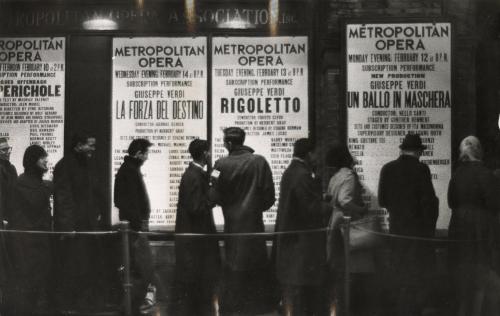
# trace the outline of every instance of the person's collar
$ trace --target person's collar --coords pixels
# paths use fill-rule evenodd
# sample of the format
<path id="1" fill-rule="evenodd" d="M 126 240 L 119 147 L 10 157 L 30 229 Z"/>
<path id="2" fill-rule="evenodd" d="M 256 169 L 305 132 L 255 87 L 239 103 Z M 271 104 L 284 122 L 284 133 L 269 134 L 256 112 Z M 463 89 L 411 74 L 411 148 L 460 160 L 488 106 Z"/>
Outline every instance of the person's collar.
<path id="1" fill-rule="evenodd" d="M 43 170 L 36 166 L 31 166 L 33 167 L 26 168 L 24 173 L 28 176 L 30 176 L 41 181 L 46 170 Z"/>
<path id="2" fill-rule="evenodd" d="M 297 161 L 302 163 L 307 164 L 305 160 L 301 158 L 297 157 L 294 156 L 292 159 L 292 160 Z"/>
<path id="3" fill-rule="evenodd" d="M 415 155 L 404 153 L 403 153 L 399 156 L 403 159 L 412 159 L 419 160 L 420 158 L 420 157 Z"/>
<path id="4" fill-rule="evenodd" d="M 459 160 L 459 163 L 464 164 L 483 164 L 483 161 L 481 160 Z"/>
<path id="5" fill-rule="evenodd" d="M 141 160 L 135 157 L 128 155 L 123 159 L 128 162 L 138 167 L 139 167 L 144 163 Z"/>
<path id="6" fill-rule="evenodd" d="M 310 165 L 307 161 L 301 158 L 297 157 L 293 156 L 295 157 L 292 157 L 292 162 L 295 161 L 301 163 L 307 167 L 307 169 L 309 169 L 313 178 L 315 178 L 315 174 Z"/>
<path id="7" fill-rule="evenodd" d="M 237 155 L 245 153 L 254 153 L 254 150 L 251 148 L 245 145 L 237 145 L 239 146 L 235 146 L 233 150 L 228 154 L 231 155 Z"/>
<path id="8" fill-rule="evenodd" d="M 87 164 L 89 159 L 85 153 L 79 151 L 73 150 L 72 153 L 75 159 L 80 163 L 85 165 Z"/>
<path id="9" fill-rule="evenodd" d="M 205 168 L 205 167 L 198 163 L 194 161 L 190 162 L 192 163 L 192 165 L 201 169 L 204 171 L 206 171 Z"/>

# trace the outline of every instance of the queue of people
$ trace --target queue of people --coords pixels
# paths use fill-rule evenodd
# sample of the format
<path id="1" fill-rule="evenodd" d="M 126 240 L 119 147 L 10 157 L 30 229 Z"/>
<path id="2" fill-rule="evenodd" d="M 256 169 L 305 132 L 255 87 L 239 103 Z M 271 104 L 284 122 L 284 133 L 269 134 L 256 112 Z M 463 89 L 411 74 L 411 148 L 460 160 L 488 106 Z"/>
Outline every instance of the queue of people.
<path id="1" fill-rule="evenodd" d="M 17 177 L 17 172 L 9 160 L 12 149 L 5 138 L 0 139 L 0 163 L 1 167 L 0 192 L 2 203 L 2 228 L 6 222 L 8 229 L 27 231 L 98 231 L 103 229 L 102 222 L 103 203 L 99 201 L 104 195 L 97 191 L 96 176 L 90 164 L 95 148 L 95 138 L 90 135 L 74 135 L 70 152 L 55 165 L 53 182 L 43 180 L 43 176 L 48 170 L 47 161 L 48 153 L 40 145 L 31 145 L 24 151 L 23 162 L 24 172 Z M 2 234 L 1 240 L 3 265 L 2 282 L 2 315 L 31 315 L 39 309 L 46 309 L 49 304 L 55 304 L 62 310 L 74 309 L 78 305 L 88 307 L 93 305 L 101 295 L 102 265 L 103 255 L 101 245 L 97 240 L 77 235 L 54 237 L 48 234 L 38 234 L 20 233 L 18 234 Z M 54 197 L 54 208 L 52 216 L 50 196 Z"/>
<path id="2" fill-rule="evenodd" d="M 294 144 L 293 157 L 281 180 L 273 247 L 269 256 L 265 239 L 258 234 L 264 232 L 263 213 L 276 202 L 271 169 L 266 159 L 244 144 L 245 132 L 236 126 L 224 129 L 224 145 L 229 153 L 210 168 L 209 142 L 197 139 L 190 143 L 188 150 L 192 158 L 180 182 L 176 223 L 175 252 L 176 256 L 175 285 L 178 305 L 174 315 L 256 315 L 262 305 L 276 304 L 284 315 L 331 315 L 333 310 L 341 314 L 344 307 L 339 297 L 343 296 L 344 245 L 340 224 L 344 215 L 355 221 L 366 216 L 369 210 L 362 200 L 363 187 L 354 169 L 355 161 L 345 143 L 335 143 L 328 150 L 325 163 L 334 170 L 325 193 L 322 189 L 321 179 L 316 170 L 317 156 L 313 143 L 308 139 L 299 139 Z M 91 161 L 97 141 L 92 135 L 75 135 L 70 152 L 55 165 L 53 183 L 42 179 L 47 170 L 47 152 L 39 145 L 31 145 L 25 151 L 23 161 L 24 172 L 19 176 L 9 160 L 11 148 L 5 138 L 0 138 L 0 214 L 10 229 L 32 231 L 98 231 L 103 229 L 103 199 Z M 496 316 L 500 283 L 498 275 L 499 259 L 498 211 L 500 207 L 500 181 L 482 162 L 482 148 L 477 138 L 469 136 L 460 143 L 459 161 L 449 184 L 448 203 L 452 211 L 449 232 L 448 259 L 456 288 L 457 316 L 480 315 L 486 311 Z M 426 148 L 417 134 L 409 134 L 402 140 L 400 157 L 384 165 L 380 173 L 378 198 L 380 206 L 385 207 L 389 214 L 388 244 L 392 269 L 390 282 L 395 294 L 389 315 L 422 315 L 429 302 L 431 272 L 435 264 L 435 248 L 433 242 L 440 203 L 434 191 L 429 167 L 418 160 Z M 0 250 L 9 255 L 0 257 L 0 286 L 4 289 L 2 315 L 31 315 L 47 301 L 51 291 L 58 309 L 89 308 L 103 295 L 104 249 L 99 239 L 75 234 L 52 237 L 47 235 L 0 234 Z M 128 220 L 134 232 L 149 231 L 150 208 L 148 193 L 140 169 L 147 160 L 152 143 L 145 139 L 134 139 L 115 178 L 114 204 L 118 208 L 120 220 Z M 162 284 L 154 270 L 152 255 L 147 236 L 133 233 L 130 244 L 132 283 L 132 310 L 135 316 L 146 312 L 153 302 L 148 301 L 148 291 Z M 212 211 L 215 205 L 221 206 L 224 219 L 224 254 L 220 252 Z M 364 258 L 353 256 L 351 265 L 366 264 L 366 253 Z M 53 219 L 49 198 L 54 195 Z M 275 300 L 268 293 L 279 292 Z"/>

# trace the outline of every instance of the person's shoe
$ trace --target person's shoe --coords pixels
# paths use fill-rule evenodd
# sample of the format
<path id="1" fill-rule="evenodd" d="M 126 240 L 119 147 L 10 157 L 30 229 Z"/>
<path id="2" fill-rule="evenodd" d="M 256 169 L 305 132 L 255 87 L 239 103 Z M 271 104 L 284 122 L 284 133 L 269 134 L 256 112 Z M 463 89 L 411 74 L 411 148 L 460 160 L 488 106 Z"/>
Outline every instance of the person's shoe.
<path id="1" fill-rule="evenodd" d="M 153 305 L 144 304 L 140 306 L 140 311 L 139 311 L 141 315 L 152 315 L 155 311 L 157 306 Z"/>
<path id="2" fill-rule="evenodd" d="M 146 296 L 143 303 L 140 307 L 140 313 L 144 315 L 144 314 L 148 314 L 153 312 L 156 304 L 156 287 L 150 284 L 148 287 Z"/>

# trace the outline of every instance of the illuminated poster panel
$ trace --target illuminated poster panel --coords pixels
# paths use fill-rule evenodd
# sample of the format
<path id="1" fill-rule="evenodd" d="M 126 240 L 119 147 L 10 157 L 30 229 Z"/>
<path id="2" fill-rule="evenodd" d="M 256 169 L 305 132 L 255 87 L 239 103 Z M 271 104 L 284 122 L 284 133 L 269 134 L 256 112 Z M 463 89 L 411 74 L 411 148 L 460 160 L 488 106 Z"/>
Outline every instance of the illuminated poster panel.
<path id="1" fill-rule="evenodd" d="M 263 155 L 271 165 L 276 191 L 276 197 L 278 198 L 281 176 L 292 158 L 293 144 L 298 138 L 307 137 L 309 129 L 308 120 L 309 115 L 308 92 L 308 38 L 303 36 L 297 37 L 213 37 L 212 54 L 212 147 L 214 161 L 227 153 L 223 146 L 223 129 L 232 126 L 240 127 L 246 131 L 246 139 L 245 144 L 253 148 L 257 154 Z M 276 213 L 276 205 L 272 210 L 264 214 L 264 224 L 274 224 Z"/>
<path id="2" fill-rule="evenodd" d="M 175 213 L 177 205 L 178 186 L 182 175 L 190 160 L 190 156 L 187 150 L 189 143 L 196 138 L 207 138 L 207 46 L 205 37 L 191 38 L 172 38 L 149 37 L 145 38 L 113 38 L 113 63 L 112 76 L 113 80 L 112 103 L 112 181 L 126 154 L 129 143 L 136 138 L 148 138 L 154 145 L 150 150 L 149 160 L 141 167 L 151 203 L 151 212 L 150 225 L 154 228 L 172 228 L 175 223 Z M 114 222 L 118 218 L 116 208 L 113 213 Z"/>
<path id="3" fill-rule="evenodd" d="M 380 170 L 384 164 L 398 157 L 400 144 L 407 133 L 419 133 L 427 148 L 420 160 L 429 165 L 436 193 L 440 199 L 440 216 L 438 220 L 438 228 L 444 228 L 448 226 L 450 214 L 446 200 L 448 184 L 451 174 L 451 111 L 452 107 L 451 84 L 451 23 L 381 23 L 379 24 L 346 24 L 346 47 L 347 91 L 346 96 L 348 143 L 351 151 L 359 162 L 356 169 L 366 189 L 365 198 L 373 210 L 379 208 L 376 197 Z"/>
<path id="4" fill-rule="evenodd" d="M 31 144 L 38 144 L 45 148 L 48 153 L 50 171 L 44 176 L 48 179 L 52 179 L 52 168 L 63 155 L 64 134 L 65 68 L 65 37 L 23 37 L 21 38 L 0 38 L 0 137 L 8 138 L 9 143 L 12 147 L 11 161 L 15 166 L 19 174 L 23 172 L 22 160 L 25 149 Z"/>

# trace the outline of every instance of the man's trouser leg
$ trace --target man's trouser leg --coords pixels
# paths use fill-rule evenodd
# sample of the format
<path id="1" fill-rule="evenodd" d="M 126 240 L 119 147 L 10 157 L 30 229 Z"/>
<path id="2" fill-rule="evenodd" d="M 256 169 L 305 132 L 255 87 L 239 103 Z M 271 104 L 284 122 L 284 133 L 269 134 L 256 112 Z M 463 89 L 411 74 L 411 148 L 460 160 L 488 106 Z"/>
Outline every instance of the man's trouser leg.
<path id="1" fill-rule="evenodd" d="M 133 287 L 132 288 L 132 310 L 137 312 L 144 301 L 148 286 L 152 282 L 154 271 L 152 254 L 147 236 L 135 235 L 131 235 L 131 242 L 130 252 L 131 256 L 131 270 Z"/>

